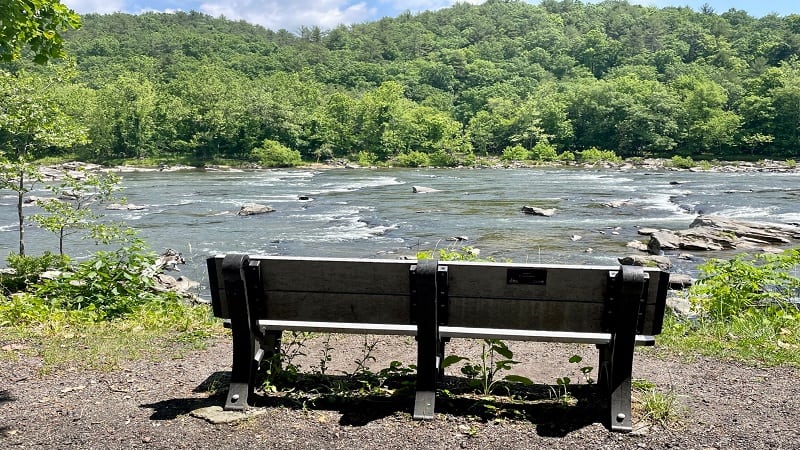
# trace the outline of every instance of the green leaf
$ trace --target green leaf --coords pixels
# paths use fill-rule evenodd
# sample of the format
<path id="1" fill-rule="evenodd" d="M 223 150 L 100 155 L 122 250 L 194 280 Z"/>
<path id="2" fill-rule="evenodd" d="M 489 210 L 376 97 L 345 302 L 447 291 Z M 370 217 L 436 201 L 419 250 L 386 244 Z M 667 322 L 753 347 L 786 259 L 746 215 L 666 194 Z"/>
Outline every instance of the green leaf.
<path id="1" fill-rule="evenodd" d="M 445 368 L 452 365 L 465 360 L 469 360 L 469 358 L 463 357 L 456 355 L 447 355 L 442 362 L 442 368 Z"/>
<path id="2" fill-rule="evenodd" d="M 569 360 L 570 363 L 579 363 L 582 361 L 582 357 L 578 355 L 573 355 Z"/>
<path id="3" fill-rule="evenodd" d="M 530 379 L 526 377 L 518 375 L 508 375 L 503 378 L 503 379 L 510 382 L 520 383 L 526 385 L 533 385 L 533 381 Z"/>
<path id="4" fill-rule="evenodd" d="M 504 343 L 501 347 L 501 345 L 494 345 L 492 348 L 493 351 L 510 360 L 513 358 L 513 353 Z"/>

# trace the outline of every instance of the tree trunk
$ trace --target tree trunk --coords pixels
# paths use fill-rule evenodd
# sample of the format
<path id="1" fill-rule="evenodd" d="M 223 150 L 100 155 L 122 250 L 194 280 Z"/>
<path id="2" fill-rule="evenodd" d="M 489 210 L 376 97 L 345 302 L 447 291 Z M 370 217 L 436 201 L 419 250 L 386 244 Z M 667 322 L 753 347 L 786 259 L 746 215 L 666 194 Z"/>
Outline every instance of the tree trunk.
<path id="1" fill-rule="evenodd" d="M 23 207 L 24 185 L 24 170 L 20 169 L 19 177 L 17 209 L 18 215 L 19 239 L 19 256 L 25 256 L 24 233 L 24 220 Z"/>

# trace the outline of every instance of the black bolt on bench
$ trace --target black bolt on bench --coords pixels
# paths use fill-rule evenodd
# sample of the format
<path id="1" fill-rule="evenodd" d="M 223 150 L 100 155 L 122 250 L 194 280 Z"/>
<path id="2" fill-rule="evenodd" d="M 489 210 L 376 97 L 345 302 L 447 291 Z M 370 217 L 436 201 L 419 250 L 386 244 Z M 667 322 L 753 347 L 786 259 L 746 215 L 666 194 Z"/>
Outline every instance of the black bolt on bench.
<path id="1" fill-rule="evenodd" d="M 231 321 L 234 361 L 225 409 L 244 410 L 254 389 L 254 378 L 265 356 L 279 355 L 280 337 L 283 330 L 340 333 L 375 334 L 417 336 L 417 359 L 416 395 L 413 416 L 416 420 L 434 418 L 436 383 L 441 376 L 445 342 L 451 338 L 469 338 L 595 344 L 599 350 L 598 385 L 608 391 L 608 426 L 615 431 L 631 431 L 631 379 L 635 345 L 654 345 L 656 335 L 661 332 L 669 274 L 656 269 L 633 266 L 580 266 L 420 260 L 388 260 L 254 256 L 231 254 L 207 259 L 214 316 Z"/>

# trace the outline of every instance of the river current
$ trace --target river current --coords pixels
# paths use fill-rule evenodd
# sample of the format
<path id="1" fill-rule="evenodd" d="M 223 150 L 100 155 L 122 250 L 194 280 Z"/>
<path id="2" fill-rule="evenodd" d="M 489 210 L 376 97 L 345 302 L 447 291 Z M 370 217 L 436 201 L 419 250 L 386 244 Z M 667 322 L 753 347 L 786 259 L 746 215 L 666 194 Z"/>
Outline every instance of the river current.
<path id="1" fill-rule="evenodd" d="M 800 224 L 800 173 L 739 173 L 599 170 L 562 168 L 520 169 L 340 169 L 299 169 L 209 172 L 203 171 L 124 173 L 122 192 L 128 203 L 145 207 L 135 211 L 102 211 L 108 219 L 122 220 L 139 231 L 156 252 L 172 247 L 186 257 L 185 275 L 196 280 L 205 280 L 203 258 L 216 253 L 239 252 L 274 255 L 391 258 L 414 255 L 417 250 L 471 246 L 481 251 L 481 256 L 535 263 L 616 264 L 618 257 L 637 253 L 625 245 L 632 240 L 647 240 L 636 232 L 640 227 L 685 229 L 699 213 L 738 219 Z M 0 199 L 0 244 L 4 257 L 17 249 L 15 198 L 7 192 Z M 57 251 L 57 237 L 30 225 L 26 235 L 27 254 L 38 254 L 45 250 Z M 236 214 L 240 207 L 253 202 L 274 207 L 275 213 L 243 217 Z M 73 236 L 66 244 L 67 253 L 87 254 L 94 246 Z M 520 212 L 524 205 L 557 210 L 552 217 L 529 216 Z M 412 186 L 431 188 L 436 192 L 413 193 Z M 678 265 L 676 271 L 691 271 L 694 265 Z M 28 207 L 26 213 L 35 213 L 36 207 Z"/>

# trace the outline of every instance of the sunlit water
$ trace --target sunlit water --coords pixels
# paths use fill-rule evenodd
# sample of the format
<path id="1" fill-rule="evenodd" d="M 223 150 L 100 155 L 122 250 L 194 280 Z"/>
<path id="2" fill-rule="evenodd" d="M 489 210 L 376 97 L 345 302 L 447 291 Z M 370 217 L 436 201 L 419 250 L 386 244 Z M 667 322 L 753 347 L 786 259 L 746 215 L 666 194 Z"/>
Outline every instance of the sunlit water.
<path id="1" fill-rule="evenodd" d="M 205 278 L 203 264 L 206 255 L 231 252 L 302 256 L 383 257 L 413 256 L 418 249 L 455 248 L 467 245 L 480 249 L 482 256 L 541 263 L 616 264 L 617 258 L 637 252 L 626 247 L 631 240 L 646 240 L 636 232 L 641 227 L 685 229 L 700 212 L 738 219 L 800 223 L 800 174 L 655 172 L 572 169 L 435 169 L 325 170 L 296 169 L 235 172 L 152 172 L 125 174 L 122 184 L 128 203 L 146 206 L 142 211 L 102 211 L 110 219 L 122 220 L 139 230 L 155 251 L 171 248 L 183 253 L 188 261 L 183 274 L 200 281 Z M 6 194 L 0 198 L 0 243 L 4 256 L 17 249 L 15 198 Z M 27 231 L 26 241 L 28 254 L 57 250 L 56 236 L 30 226 Z M 270 205 L 277 211 L 263 215 L 244 217 L 235 215 L 241 205 L 252 203 Z M 66 244 L 68 253 L 86 255 L 94 246 L 73 236 Z M 520 212 L 523 205 L 557 209 L 553 217 L 530 216 Z M 414 194 L 411 186 L 431 187 L 438 192 Z M 691 271 L 695 263 L 679 262 L 676 271 Z M 605 205 L 611 202 L 622 202 L 618 208 Z M 27 207 L 26 214 L 36 213 L 36 207 Z M 467 238 L 457 243 L 449 238 Z M 44 190 L 33 195 L 47 195 Z"/>

